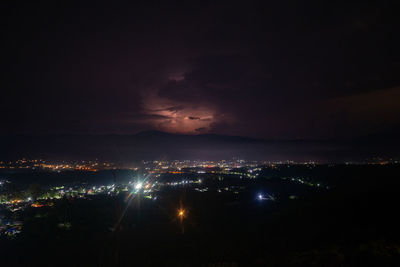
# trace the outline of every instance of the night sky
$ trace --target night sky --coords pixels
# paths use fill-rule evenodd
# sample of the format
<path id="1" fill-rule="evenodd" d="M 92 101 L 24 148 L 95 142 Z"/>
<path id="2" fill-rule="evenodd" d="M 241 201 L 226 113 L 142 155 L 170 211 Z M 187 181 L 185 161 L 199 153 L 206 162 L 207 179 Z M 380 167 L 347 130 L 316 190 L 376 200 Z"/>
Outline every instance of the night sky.
<path id="1" fill-rule="evenodd" d="M 50 3 L 24 3 L 20 1 L 3 1 L 0 5 L 2 31 L 1 66 L 2 70 L 0 108 L 2 134 L 132 134 L 147 130 L 158 130 L 173 133 L 197 134 L 210 133 L 245 136 L 267 139 L 349 139 L 398 132 L 400 128 L 400 52 L 399 15 L 391 1 L 366 2 L 338 1 L 298 1 L 294 2 L 274 1 L 205 1 L 180 3 L 169 1 L 145 1 L 127 6 L 112 3 L 91 5 L 54 1 Z"/>

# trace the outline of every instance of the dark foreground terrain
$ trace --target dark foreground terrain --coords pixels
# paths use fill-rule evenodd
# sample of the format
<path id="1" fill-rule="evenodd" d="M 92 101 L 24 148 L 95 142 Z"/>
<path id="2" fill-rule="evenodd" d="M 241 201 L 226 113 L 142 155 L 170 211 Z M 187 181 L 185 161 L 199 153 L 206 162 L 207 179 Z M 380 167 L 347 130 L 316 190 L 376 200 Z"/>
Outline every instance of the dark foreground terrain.
<path id="1" fill-rule="evenodd" d="M 208 192 L 198 192 L 189 187 L 182 187 L 160 191 L 156 200 L 136 196 L 128 206 L 124 194 L 113 197 L 98 195 L 83 199 L 67 198 L 57 200 L 53 206 L 25 209 L 23 232 L 13 239 L 2 238 L 0 242 L 0 266 L 400 266 L 400 244 L 399 193 L 400 189 L 399 169 L 397 165 L 376 166 L 359 166 L 321 167 L 310 171 L 306 169 L 264 170 L 262 177 L 245 182 L 246 188 L 238 193 L 226 193 L 213 190 L 217 182 L 210 183 Z M 307 187 L 281 178 L 292 175 L 291 171 L 300 175 L 318 176 L 330 186 L 329 190 Z M 260 190 L 273 194 L 277 200 L 258 200 L 257 195 Z M 179 207 L 185 207 L 185 217 L 181 221 L 176 213 Z M 126 211 L 120 225 L 115 225 L 126 207 Z"/>

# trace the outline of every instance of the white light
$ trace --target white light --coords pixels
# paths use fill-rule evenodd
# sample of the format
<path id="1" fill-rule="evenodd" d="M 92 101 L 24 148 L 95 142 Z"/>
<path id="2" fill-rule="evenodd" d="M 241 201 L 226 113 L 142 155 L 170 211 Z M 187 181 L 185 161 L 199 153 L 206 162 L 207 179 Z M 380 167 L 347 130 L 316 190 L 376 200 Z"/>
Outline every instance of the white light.
<path id="1" fill-rule="evenodd" d="M 142 188 L 143 184 L 140 182 L 139 182 L 135 185 L 135 189 L 138 190 L 140 190 Z"/>
<path id="2" fill-rule="evenodd" d="M 258 196 L 259 200 L 262 200 L 263 198 L 263 197 L 260 193 Z"/>

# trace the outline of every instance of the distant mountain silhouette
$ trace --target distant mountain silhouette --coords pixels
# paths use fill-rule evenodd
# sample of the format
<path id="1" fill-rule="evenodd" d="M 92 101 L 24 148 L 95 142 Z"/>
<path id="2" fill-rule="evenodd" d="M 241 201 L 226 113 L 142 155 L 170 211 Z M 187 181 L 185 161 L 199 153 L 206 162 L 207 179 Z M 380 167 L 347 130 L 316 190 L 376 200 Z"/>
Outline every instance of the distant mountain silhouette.
<path id="1" fill-rule="evenodd" d="M 368 146 L 371 140 L 364 140 L 360 142 L 348 141 L 320 141 L 286 140 L 281 141 L 263 140 L 245 137 L 210 134 L 189 135 L 183 134 L 174 134 L 158 131 L 146 131 L 131 135 L 119 135 L 115 134 L 105 135 L 79 135 L 73 134 L 51 135 L 34 135 L 1 136 L 0 141 L 0 159 L 12 159 L 24 157 L 51 159 L 57 160 L 86 159 L 92 159 L 96 158 L 118 162 L 133 162 L 143 160 L 168 159 L 205 159 L 209 160 L 228 159 L 235 157 L 248 159 L 269 160 L 273 161 L 280 160 L 287 160 L 306 161 L 310 160 L 323 161 L 341 161 L 345 160 L 362 159 L 382 153 L 392 156 L 398 156 L 397 146 L 392 149 L 389 143 L 383 148 L 378 145 Z"/>

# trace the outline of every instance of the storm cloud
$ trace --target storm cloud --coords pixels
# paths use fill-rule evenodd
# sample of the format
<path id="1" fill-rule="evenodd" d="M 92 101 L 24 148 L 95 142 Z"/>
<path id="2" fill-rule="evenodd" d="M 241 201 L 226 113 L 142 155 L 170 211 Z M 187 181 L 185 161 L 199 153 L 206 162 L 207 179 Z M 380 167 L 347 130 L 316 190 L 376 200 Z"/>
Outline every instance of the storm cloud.
<path id="1" fill-rule="evenodd" d="M 399 63 L 399 36 L 393 33 L 400 25 L 389 3 L 375 4 L 352 2 L 327 5 L 316 3 L 269 4 L 259 1 L 245 4 L 233 1 L 228 3 L 204 2 L 187 6 L 181 3 L 146 3 L 123 7 L 116 5 L 76 6 L 72 3 L 66 6 L 27 3 L 23 5 L 4 4 L 5 46 L 1 53 L 3 58 L 0 109 L 3 116 L 1 131 L 8 134 L 75 133 L 101 134 L 106 133 L 129 134 L 152 129 L 186 134 L 212 133 L 248 136 L 269 139 L 298 139 L 350 138 L 389 132 L 399 129 L 398 107 L 400 82 Z"/>

